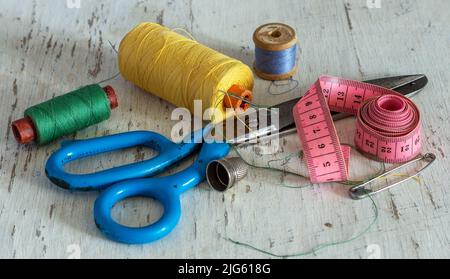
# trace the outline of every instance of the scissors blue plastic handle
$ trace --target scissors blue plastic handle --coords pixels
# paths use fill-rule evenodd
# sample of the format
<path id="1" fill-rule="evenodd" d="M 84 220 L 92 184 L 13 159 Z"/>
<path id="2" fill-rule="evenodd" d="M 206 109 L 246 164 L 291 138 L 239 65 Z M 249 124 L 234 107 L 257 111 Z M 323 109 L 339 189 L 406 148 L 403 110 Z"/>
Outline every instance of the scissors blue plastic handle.
<path id="1" fill-rule="evenodd" d="M 177 224 L 181 215 L 180 194 L 196 186 L 205 179 L 206 167 L 209 162 L 225 157 L 229 153 L 230 147 L 225 143 L 196 143 L 198 138 L 204 134 L 205 130 L 194 132 L 190 142 L 177 144 L 157 133 L 146 131 L 131 132 L 98 138 L 63 143 L 62 147 L 50 156 L 46 165 L 46 174 L 53 183 L 63 188 L 78 191 L 104 190 L 97 199 L 94 206 L 94 216 L 97 227 L 108 237 L 115 241 L 130 244 L 139 244 L 148 243 L 162 238 L 169 234 Z M 134 146 L 146 146 L 159 152 L 158 156 L 148 160 L 118 167 L 91 174 L 75 174 L 67 173 L 64 169 L 64 165 L 72 161 L 102 153 Z M 111 216 L 111 210 L 114 205 L 122 200 L 138 196 L 153 198 L 161 202 L 164 208 L 163 216 L 155 223 L 146 227 L 134 228 L 124 226 L 114 221 Z M 155 178 L 151 176 L 161 173 L 174 164 L 197 150 L 201 148 L 199 156 L 191 166 L 184 170 L 173 175 Z"/>

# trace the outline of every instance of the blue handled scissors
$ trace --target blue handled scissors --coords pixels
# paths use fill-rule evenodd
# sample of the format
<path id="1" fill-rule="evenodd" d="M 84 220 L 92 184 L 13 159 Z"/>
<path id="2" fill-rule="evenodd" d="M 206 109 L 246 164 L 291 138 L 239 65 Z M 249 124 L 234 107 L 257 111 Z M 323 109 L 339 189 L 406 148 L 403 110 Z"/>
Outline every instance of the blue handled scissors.
<path id="1" fill-rule="evenodd" d="M 159 134 L 147 131 L 138 131 L 91 139 L 63 143 L 62 148 L 52 154 L 46 165 L 46 174 L 53 183 L 63 188 L 76 191 L 83 191 L 104 190 L 95 202 L 94 209 L 94 216 L 97 227 L 108 237 L 115 241 L 130 244 L 139 244 L 151 242 L 164 237 L 170 233 L 178 223 L 181 214 L 180 195 L 184 192 L 196 186 L 204 180 L 207 164 L 213 160 L 220 159 L 228 155 L 231 146 L 225 143 L 198 143 L 198 137 L 202 136 L 205 130 L 194 133 L 192 140 L 187 143 L 176 144 Z M 127 148 L 136 146 L 146 146 L 159 152 L 158 156 L 149 160 L 114 168 L 91 174 L 69 174 L 64 169 L 64 165 L 75 160 L 111 151 Z M 132 228 L 121 225 L 113 220 L 110 213 L 113 206 L 121 200 L 138 196 L 149 197 L 160 201 L 164 208 L 164 214 L 156 223 L 142 228 Z M 197 159 L 189 168 L 170 176 L 154 178 L 138 178 L 153 176 L 163 172 L 175 163 L 191 154 L 201 147 L 200 153 Z"/>
<path id="2" fill-rule="evenodd" d="M 227 139 L 226 143 L 213 142 L 209 143 L 201 143 L 206 133 L 211 131 L 213 125 L 209 125 L 202 130 L 193 133 L 189 142 L 177 144 L 157 133 L 146 131 L 131 132 L 91 139 L 68 142 L 64 142 L 61 148 L 51 155 L 46 164 L 46 174 L 53 183 L 63 188 L 75 191 L 88 191 L 103 190 L 94 205 L 94 217 L 97 226 L 106 236 L 115 241 L 130 244 L 139 244 L 151 242 L 162 238 L 169 234 L 177 224 L 181 215 L 180 195 L 186 191 L 196 186 L 204 180 L 208 163 L 226 156 L 230 150 L 230 144 L 244 144 L 248 141 L 267 136 L 271 137 L 275 134 L 283 135 L 291 133 L 294 122 L 291 112 L 293 107 L 299 98 L 273 106 L 279 113 L 279 122 L 276 126 L 270 125 L 258 128 L 250 132 L 246 131 L 244 136 Z M 155 150 L 160 153 L 157 157 L 144 161 L 118 167 L 91 174 L 69 174 L 64 169 L 64 165 L 72 161 L 94 155 L 127 148 L 135 146 L 144 146 Z M 161 202 L 164 208 L 164 214 L 156 223 L 142 228 L 130 228 L 117 223 L 111 218 L 111 208 L 120 201 L 135 196 L 151 197 Z M 423 75 L 413 75 L 380 79 L 367 82 L 393 89 L 407 96 L 412 96 L 422 90 L 429 80 Z M 188 168 L 176 174 L 164 177 L 151 177 L 163 172 L 177 162 L 193 153 L 200 148 L 198 159 Z M 336 114 L 333 119 L 337 120 L 349 116 L 344 114 Z"/>

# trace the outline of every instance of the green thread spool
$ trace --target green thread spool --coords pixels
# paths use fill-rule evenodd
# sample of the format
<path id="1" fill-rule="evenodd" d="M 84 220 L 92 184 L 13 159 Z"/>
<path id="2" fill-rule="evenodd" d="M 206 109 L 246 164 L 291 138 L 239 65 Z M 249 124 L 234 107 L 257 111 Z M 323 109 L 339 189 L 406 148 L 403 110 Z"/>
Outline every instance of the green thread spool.
<path id="1" fill-rule="evenodd" d="M 12 131 L 17 141 L 21 144 L 25 144 L 34 141 L 40 145 L 49 143 L 63 136 L 68 135 L 85 128 L 101 122 L 109 118 L 112 109 L 118 107 L 118 102 L 114 90 L 111 86 L 101 87 L 97 84 L 92 84 L 27 109 L 24 113 L 25 117 L 12 123 Z"/>

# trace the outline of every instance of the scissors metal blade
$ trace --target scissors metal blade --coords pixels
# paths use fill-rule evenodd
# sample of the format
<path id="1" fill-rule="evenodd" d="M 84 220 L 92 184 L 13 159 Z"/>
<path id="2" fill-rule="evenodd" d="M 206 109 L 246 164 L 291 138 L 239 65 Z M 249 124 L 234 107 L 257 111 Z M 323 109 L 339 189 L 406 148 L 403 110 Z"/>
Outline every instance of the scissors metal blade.
<path id="1" fill-rule="evenodd" d="M 428 83 L 428 79 L 425 75 L 421 74 L 419 75 L 411 75 L 392 77 L 383 78 L 372 80 L 365 82 L 372 84 L 391 89 L 406 96 L 410 98 L 414 96 L 420 92 Z"/>
<path id="2" fill-rule="evenodd" d="M 254 121 L 247 119 L 259 119 L 260 115 L 259 111 L 252 117 L 245 113 L 241 116 L 239 116 L 244 123 L 252 129 L 246 129 L 245 133 L 235 133 L 236 136 L 231 139 L 226 138 L 228 143 L 235 144 L 252 143 L 256 140 L 266 140 L 276 136 L 281 137 L 295 132 L 296 130 L 292 112 L 294 107 L 302 97 L 298 97 L 289 101 L 278 104 L 268 108 L 267 123 L 266 127 L 260 127 L 252 125 Z M 389 77 L 365 81 L 363 82 L 391 89 L 408 97 L 412 97 L 419 93 L 427 84 L 428 80 L 426 76 L 421 74 L 411 75 Z M 333 120 L 337 121 L 352 116 L 348 114 L 332 112 Z M 270 123 L 271 117 L 270 113 L 273 113 L 274 109 L 278 110 L 279 123 L 274 124 Z M 226 121 L 224 124 L 223 131 L 225 131 Z M 236 117 L 234 120 L 236 125 L 237 123 Z"/>

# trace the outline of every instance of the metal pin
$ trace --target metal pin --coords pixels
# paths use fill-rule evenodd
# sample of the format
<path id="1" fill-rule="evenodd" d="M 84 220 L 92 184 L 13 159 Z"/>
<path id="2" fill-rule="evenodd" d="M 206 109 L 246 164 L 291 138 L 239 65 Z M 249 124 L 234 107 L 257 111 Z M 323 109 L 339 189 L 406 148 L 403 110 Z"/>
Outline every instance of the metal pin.
<path id="1" fill-rule="evenodd" d="M 220 192 L 223 192 L 233 187 L 236 182 L 242 179 L 246 176 L 248 171 L 248 167 L 246 163 L 240 158 L 228 158 L 230 159 L 217 160 L 210 162 L 207 167 L 206 174 L 207 180 L 210 186 L 214 189 Z"/>
<path id="2" fill-rule="evenodd" d="M 433 163 L 436 159 L 436 155 L 431 153 L 427 153 L 427 154 L 419 156 L 419 157 L 398 167 L 393 169 L 378 176 L 362 184 L 352 187 L 349 191 L 351 198 L 356 200 L 363 199 L 394 187 L 404 182 L 417 176 Z M 373 189 L 367 189 L 366 186 L 375 181 L 383 177 L 385 177 L 403 168 L 411 165 L 420 161 L 424 161 L 428 163 L 413 174 L 399 181 L 387 186 L 375 190 Z"/>

